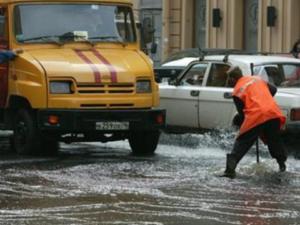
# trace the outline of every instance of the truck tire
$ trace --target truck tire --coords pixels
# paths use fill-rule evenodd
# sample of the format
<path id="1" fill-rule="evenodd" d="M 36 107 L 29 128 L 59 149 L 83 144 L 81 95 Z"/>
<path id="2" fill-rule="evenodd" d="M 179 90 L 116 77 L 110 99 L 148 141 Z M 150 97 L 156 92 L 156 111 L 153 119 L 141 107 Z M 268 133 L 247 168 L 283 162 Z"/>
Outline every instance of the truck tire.
<path id="1" fill-rule="evenodd" d="M 36 121 L 32 111 L 25 109 L 19 109 L 16 113 L 14 120 L 13 129 L 14 133 L 13 138 L 13 144 L 12 142 L 13 147 L 18 154 L 25 155 L 34 154 L 38 151 L 41 146 L 41 141 L 39 133 L 37 127 Z"/>
<path id="2" fill-rule="evenodd" d="M 148 131 L 132 132 L 129 137 L 129 142 L 133 155 L 140 156 L 146 156 L 153 155 L 155 151 L 159 140 L 160 133 L 161 132 L 157 130 L 155 131 Z"/>

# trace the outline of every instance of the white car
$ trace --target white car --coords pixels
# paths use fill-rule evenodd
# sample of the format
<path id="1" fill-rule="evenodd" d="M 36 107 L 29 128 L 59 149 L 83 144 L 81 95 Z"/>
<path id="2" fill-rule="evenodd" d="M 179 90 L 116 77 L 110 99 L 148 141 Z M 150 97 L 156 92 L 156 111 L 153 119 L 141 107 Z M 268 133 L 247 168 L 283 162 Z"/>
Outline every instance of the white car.
<path id="1" fill-rule="evenodd" d="M 286 57 L 255 55 L 237 55 L 221 56 L 217 56 L 208 56 L 203 60 L 195 58 L 185 58 L 167 63 L 161 66 L 161 68 L 185 68 L 177 77 L 168 82 L 163 82 L 159 84 L 160 90 L 160 107 L 167 110 L 167 127 L 169 130 L 185 132 L 193 130 L 199 131 L 209 129 L 228 128 L 232 126 L 233 119 L 237 112 L 231 96 L 233 89 L 227 86 L 227 77 L 226 72 L 231 65 L 240 66 L 244 75 L 259 75 L 268 82 L 275 84 L 278 89 L 275 98 L 282 111 L 287 118 L 285 133 L 300 134 L 300 60 Z"/>

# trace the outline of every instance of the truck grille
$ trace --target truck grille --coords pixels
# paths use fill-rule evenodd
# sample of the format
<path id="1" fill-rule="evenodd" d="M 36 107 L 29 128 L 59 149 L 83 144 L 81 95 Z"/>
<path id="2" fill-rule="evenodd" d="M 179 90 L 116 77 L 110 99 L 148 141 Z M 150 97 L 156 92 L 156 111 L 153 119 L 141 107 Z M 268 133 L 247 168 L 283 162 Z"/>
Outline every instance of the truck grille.
<path id="1" fill-rule="evenodd" d="M 77 85 L 78 93 L 83 94 L 130 94 L 134 93 L 135 88 L 134 84 L 130 83 L 124 83 L 120 84 L 79 84 Z"/>

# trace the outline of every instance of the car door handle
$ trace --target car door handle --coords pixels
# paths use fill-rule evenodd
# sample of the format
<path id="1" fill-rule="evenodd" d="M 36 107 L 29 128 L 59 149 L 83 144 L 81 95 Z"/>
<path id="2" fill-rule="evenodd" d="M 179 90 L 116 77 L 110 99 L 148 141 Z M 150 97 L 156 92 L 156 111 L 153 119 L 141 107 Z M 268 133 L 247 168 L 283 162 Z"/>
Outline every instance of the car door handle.
<path id="1" fill-rule="evenodd" d="M 232 93 L 230 92 L 225 92 L 223 96 L 225 99 L 232 99 L 233 97 Z"/>
<path id="2" fill-rule="evenodd" d="M 200 92 L 201 91 L 192 90 L 190 93 L 191 96 L 195 97 L 199 96 Z"/>

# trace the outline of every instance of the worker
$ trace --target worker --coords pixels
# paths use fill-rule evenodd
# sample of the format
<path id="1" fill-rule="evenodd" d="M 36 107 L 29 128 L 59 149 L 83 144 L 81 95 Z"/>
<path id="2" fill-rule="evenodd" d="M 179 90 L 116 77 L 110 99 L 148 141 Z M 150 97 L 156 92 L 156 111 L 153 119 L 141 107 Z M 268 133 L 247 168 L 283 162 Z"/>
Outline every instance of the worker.
<path id="1" fill-rule="evenodd" d="M 298 40 L 294 43 L 293 47 L 290 52 L 295 58 L 299 58 L 300 56 L 300 39 Z"/>
<path id="2" fill-rule="evenodd" d="M 233 94 L 233 100 L 238 112 L 238 116 L 233 122 L 241 126 L 240 127 L 239 133 L 235 141 L 233 149 L 231 153 L 227 155 L 226 170 L 222 176 L 232 178 L 236 176 L 235 170 L 239 162 L 259 137 L 263 137 L 263 139 L 266 143 L 272 157 L 276 159 L 279 166 L 279 170 L 283 172 L 286 168 L 287 153 L 280 138 L 280 130 L 283 126 L 286 119 L 273 98 L 277 91 L 276 87 L 269 84 L 257 76 L 243 76 L 240 67 L 231 67 L 228 71 L 228 85 L 234 87 Z"/>
<path id="3" fill-rule="evenodd" d="M 0 63 L 5 63 L 12 59 L 14 59 L 16 57 L 16 53 L 14 51 L 6 50 L 0 50 Z"/>

